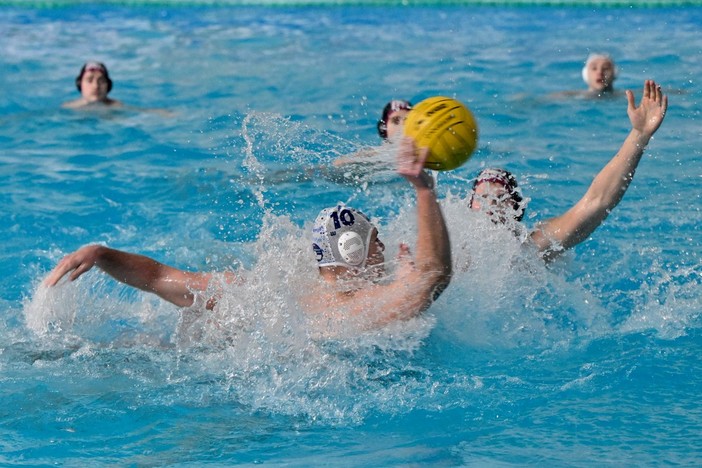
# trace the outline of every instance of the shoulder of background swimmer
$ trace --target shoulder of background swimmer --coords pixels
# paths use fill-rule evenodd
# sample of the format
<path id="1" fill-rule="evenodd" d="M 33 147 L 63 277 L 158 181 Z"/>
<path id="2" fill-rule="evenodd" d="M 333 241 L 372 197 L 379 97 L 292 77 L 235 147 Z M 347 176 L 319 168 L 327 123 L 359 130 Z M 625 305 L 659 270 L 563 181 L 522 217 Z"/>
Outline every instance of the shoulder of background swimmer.
<path id="1" fill-rule="evenodd" d="M 78 99 L 73 100 L 62 103 L 61 106 L 62 108 L 73 109 L 79 108 L 84 106 L 87 104 L 82 98 L 78 98 Z"/>
<path id="2" fill-rule="evenodd" d="M 121 108 L 126 106 L 121 101 L 109 98 L 104 101 L 96 102 L 86 102 L 84 98 L 80 98 L 65 102 L 60 106 L 63 108 L 75 109 L 82 108 L 86 108 L 94 106 L 100 106 L 117 108 Z"/>
<path id="3" fill-rule="evenodd" d="M 625 97 L 626 95 L 624 91 L 616 90 L 601 92 L 586 90 L 568 90 L 564 91 L 561 91 L 548 94 L 547 97 L 550 100 L 564 100 L 568 99 L 591 100 L 599 100 L 616 99 Z"/>

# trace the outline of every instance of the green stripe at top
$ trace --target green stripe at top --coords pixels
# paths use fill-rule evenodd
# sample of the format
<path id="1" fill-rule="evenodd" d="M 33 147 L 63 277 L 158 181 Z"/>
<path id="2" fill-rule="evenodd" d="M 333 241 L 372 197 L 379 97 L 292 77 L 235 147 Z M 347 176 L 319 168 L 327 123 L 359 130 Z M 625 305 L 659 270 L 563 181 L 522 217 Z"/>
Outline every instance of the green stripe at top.
<path id="1" fill-rule="evenodd" d="M 702 0 L 0 0 L 0 6 L 50 7 L 74 6 L 83 4 L 88 5 L 161 6 L 302 6 L 436 6 L 449 5 L 482 6 L 550 6 L 595 7 L 657 7 L 680 6 L 702 6 Z"/>

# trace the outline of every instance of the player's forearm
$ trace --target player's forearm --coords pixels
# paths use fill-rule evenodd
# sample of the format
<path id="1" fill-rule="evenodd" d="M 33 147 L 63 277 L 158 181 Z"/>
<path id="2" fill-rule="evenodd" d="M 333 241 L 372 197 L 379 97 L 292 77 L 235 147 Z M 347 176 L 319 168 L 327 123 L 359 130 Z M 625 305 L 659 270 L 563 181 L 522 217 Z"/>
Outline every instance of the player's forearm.
<path id="1" fill-rule="evenodd" d="M 145 256 L 125 252 L 101 246 L 96 264 L 98 267 L 118 281 L 147 292 L 156 294 L 162 298 L 179 306 L 187 306 L 192 305 L 194 298 L 192 292 L 188 289 L 185 279 L 185 273 Z"/>
<path id="2" fill-rule="evenodd" d="M 433 189 L 427 188 L 419 188 L 417 192 L 418 236 L 415 261 L 417 267 L 429 273 L 438 273 L 444 281 L 450 277 L 452 268 L 451 261 L 450 239 L 442 212 Z"/>
<path id="3" fill-rule="evenodd" d="M 616 155 L 595 178 L 589 191 L 588 198 L 600 204 L 602 209 L 610 210 L 616 206 L 623 196 L 633 178 L 638 165 L 651 136 L 632 129 Z"/>
<path id="4" fill-rule="evenodd" d="M 106 247 L 99 247 L 96 264 L 99 268 L 117 280 L 129 285 L 143 290 L 152 291 L 152 287 L 155 279 L 159 273 L 161 264 L 154 260 L 144 256 L 120 251 Z"/>

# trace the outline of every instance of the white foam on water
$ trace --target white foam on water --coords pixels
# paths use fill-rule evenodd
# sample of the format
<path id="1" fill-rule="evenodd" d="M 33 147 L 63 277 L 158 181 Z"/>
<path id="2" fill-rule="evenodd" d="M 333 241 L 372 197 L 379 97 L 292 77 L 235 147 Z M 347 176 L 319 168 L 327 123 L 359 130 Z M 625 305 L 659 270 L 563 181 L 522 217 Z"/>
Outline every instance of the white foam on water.
<path id="1" fill-rule="evenodd" d="M 438 334 L 472 347 L 538 349 L 566 346 L 575 341 L 609 332 L 608 314 L 594 295 L 577 282 L 569 281 L 557 265 L 547 265 L 527 242 L 528 228 L 518 223 L 509 226 L 494 224 L 486 215 L 469 210 L 467 198 L 450 194 L 441 202 L 448 222 L 452 246 L 454 273 L 451 284 L 433 311 L 438 317 Z M 558 262 L 568 262 L 567 257 Z"/>
<path id="2" fill-rule="evenodd" d="M 408 390 L 395 384 L 392 376 L 405 372 L 407 353 L 413 353 L 427 336 L 433 324 L 431 319 L 420 319 L 372 330 L 352 321 L 341 321 L 318 328 L 318 322 L 307 315 L 302 305 L 306 296 L 322 286 L 310 245 L 308 229 L 297 226 L 286 216 L 267 215 L 258 239 L 247 247 L 256 261 L 249 270 L 238 270 L 239 280 L 231 285 L 218 275 L 202 298 L 216 293 L 219 301 L 212 311 L 203 309 L 204 300 L 192 307 L 180 310 L 146 293 L 137 292 L 118 284 L 101 272 L 91 271 L 72 283 L 64 282 L 50 289 L 40 283 L 24 308 L 26 325 L 35 335 L 39 348 L 55 347 L 68 340 L 78 349 L 114 349 L 120 353 L 146 353 L 163 367 L 163 353 L 173 352 L 169 379 L 179 380 L 185 368 L 194 373 L 189 379 L 215 378 L 219 382 L 210 389 L 258 410 L 297 415 L 305 414 L 315 419 L 359 419 L 378 404 L 391 405 L 396 400 L 389 395 Z M 361 388 L 376 394 L 375 398 L 358 402 L 354 396 Z M 117 363 L 117 367 L 129 367 L 129 363 Z"/>

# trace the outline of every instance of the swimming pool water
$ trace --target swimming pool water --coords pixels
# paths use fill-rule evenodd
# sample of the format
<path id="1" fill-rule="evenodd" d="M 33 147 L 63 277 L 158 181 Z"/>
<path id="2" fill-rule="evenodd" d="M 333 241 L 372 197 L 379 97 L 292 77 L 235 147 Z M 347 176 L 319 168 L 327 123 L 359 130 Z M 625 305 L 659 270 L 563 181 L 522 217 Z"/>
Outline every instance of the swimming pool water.
<path id="1" fill-rule="evenodd" d="M 537 464 L 550 466 L 699 464 L 702 457 L 702 410 L 700 404 L 700 182 L 702 175 L 699 78 L 702 49 L 700 8 L 415 7 L 351 6 L 299 7 L 139 6 L 76 4 L 58 8 L 7 7 L 1 10 L 0 101 L 1 260 L 0 291 L 0 464 L 228 465 L 239 464 L 396 466 L 412 464 L 478 466 Z M 403 241 L 414 243 L 411 191 L 388 170 L 350 175 L 327 170 L 333 158 L 379 142 L 374 127 L 383 105 L 392 97 L 417 101 L 438 94 L 454 96 L 470 105 L 480 125 L 479 150 L 463 168 L 439 176 L 439 191 L 451 232 L 456 274 L 451 286 L 423 318 L 375 332 L 321 340 L 309 333 L 294 295 L 315 280 L 306 238 L 311 220 L 322 207 L 342 200 L 356 205 L 378 221 L 390 254 Z M 526 224 L 562 213 L 582 195 L 595 174 L 613 155 L 629 130 L 625 99 L 554 99 L 553 92 L 583 88 L 579 70 L 589 51 L 611 52 L 621 70 L 615 88 L 639 91 L 644 78 L 657 79 L 670 94 L 669 114 L 650 145 L 624 200 L 592 237 L 550 267 L 525 256 L 512 239 L 464 209 L 470 179 L 482 166 L 499 165 L 515 172 L 529 201 Z M 191 322 L 171 305 L 120 286 L 97 271 L 51 292 L 38 283 L 63 255 L 93 241 L 148 255 L 181 268 L 217 270 L 246 267 L 248 284 L 230 292 L 217 312 Z M 62 102 L 78 97 L 72 82 L 83 61 L 104 60 L 116 85 L 110 95 L 132 106 L 125 110 L 77 112 L 59 109 Z"/>

